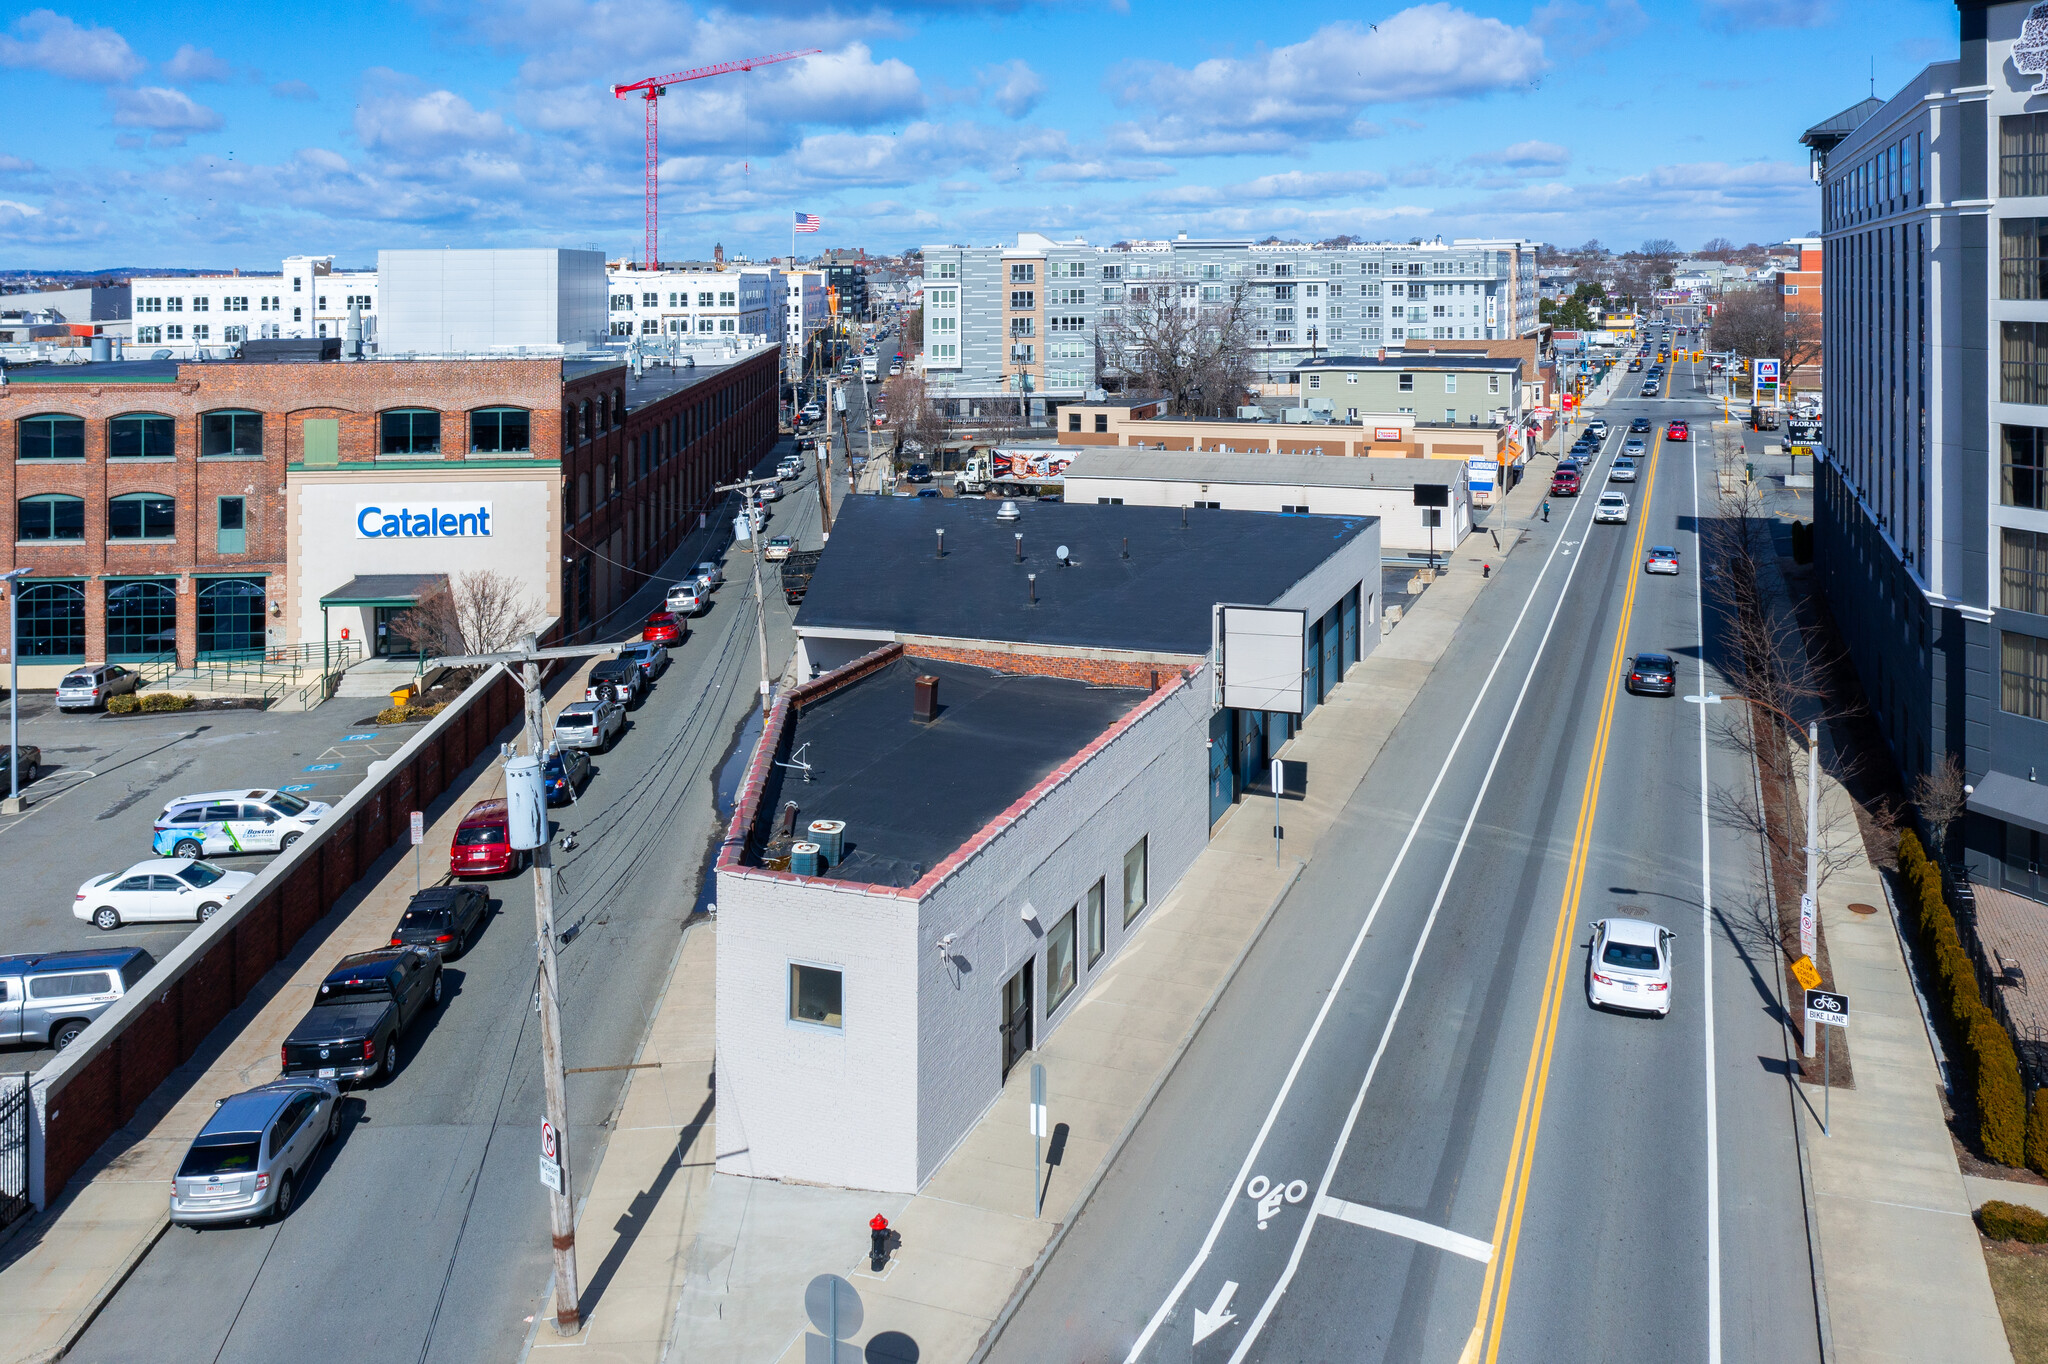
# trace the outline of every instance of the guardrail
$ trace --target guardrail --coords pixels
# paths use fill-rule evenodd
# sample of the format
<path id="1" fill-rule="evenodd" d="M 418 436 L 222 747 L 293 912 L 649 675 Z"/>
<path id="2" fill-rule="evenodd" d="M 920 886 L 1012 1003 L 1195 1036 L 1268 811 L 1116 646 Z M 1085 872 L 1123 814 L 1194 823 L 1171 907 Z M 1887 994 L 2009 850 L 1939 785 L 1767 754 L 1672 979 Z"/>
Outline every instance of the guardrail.
<path id="1" fill-rule="evenodd" d="M 520 685 L 496 665 L 360 783 L 302 840 L 263 870 L 244 892 L 170 951 L 138 985 L 29 1080 L 26 1196 L 38 1210 L 49 1203 L 162 1082 L 195 1054 L 206 1038 L 336 904 L 383 852 L 409 841 L 409 813 L 437 799 L 476 758 L 494 750 L 500 732 L 523 714 Z"/>

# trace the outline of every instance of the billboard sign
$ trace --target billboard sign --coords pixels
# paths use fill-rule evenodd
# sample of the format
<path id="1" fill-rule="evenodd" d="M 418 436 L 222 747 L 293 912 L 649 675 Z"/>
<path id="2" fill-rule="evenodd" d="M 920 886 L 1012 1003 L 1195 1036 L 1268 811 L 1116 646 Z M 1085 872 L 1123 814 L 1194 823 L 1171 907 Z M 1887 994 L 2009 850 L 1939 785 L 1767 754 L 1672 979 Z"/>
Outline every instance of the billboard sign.
<path id="1" fill-rule="evenodd" d="M 1223 706 L 1254 711 L 1274 711 L 1300 715 L 1303 711 L 1307 613 L 1298 609 L 1219 604 L 1214 608 L 1213 625 L 1214 643 Z"/>
<path id="2" fill-rule="evenodd" d="M 1774 358 L 1759 358 L 1752 362 L 1754 382 L 1758 384 L 1778 385 L 1779 380 L 1780 361 Z"/>

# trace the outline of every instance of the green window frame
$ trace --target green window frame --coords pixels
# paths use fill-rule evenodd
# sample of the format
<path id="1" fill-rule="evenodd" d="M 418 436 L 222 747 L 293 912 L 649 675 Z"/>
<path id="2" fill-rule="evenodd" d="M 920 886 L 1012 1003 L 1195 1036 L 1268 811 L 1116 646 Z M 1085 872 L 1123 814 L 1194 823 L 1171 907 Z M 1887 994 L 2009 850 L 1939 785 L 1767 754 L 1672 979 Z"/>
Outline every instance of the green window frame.
<path id="1" fill-rule="evenodd" d="M 19 653 L 21 659 L 55 663 L 75 663 L 85 661 L 85 602 L 83 582 L 79 580 L 30 582 L 21 588 L 16 606 Z"/>
<path id="2" fill-rule="evenodd" d="M 21 459 L 83 459 L 85 455 L 85 420 L 71 414 L 49 413 L 29 415 L 17 421 L 17 457 Z"/>
<path id="3" fill-rule="evenodd" d="M 240 555 L 246 553 L 247 498 L 239 495 L 220 496 L 216 500 L 216 552 L 225 555 Z"/>
<path id="4" fill-rule="evenodd" d="M 200 456 L 205 457 L 241 457 L 260 456 L 263 452 L 263 414 L 247 410 L 229 409 L 203 414 L 201 421 Z"/>
<path id="5" fill-rule="evenodd" d="M 19 499 L 17 514 L 17 540 L 24 542 L 83 542 L 85 538 L 85 504 L 82 498 L 60 494 L 42 494 Z"/>
<path id="6" fill-rule="evenodd" d="M 528 453 L 531 449 L 531 414 L 527 409 L 511 407 L 493 407 L 476 410 L 470 414 L 471 448 L 472 453 Z"/>
<path id="7" fill-rule="evenodd" d="M 197 651 L 201 658 L 261 657 L 267 642 L 265 622 L 266 579 L 259 577 L 220 578 L 207 581 L 197 592 Z"/>
<path id="8" fill-rule="evenodd" d="M 174 540 L 176 536 L 176 500 L 168 495 L 150 492 L 139 492 L 120 495 L 109 500 L 107 534 L 108 540 Z"/>
<path id="9" fill-rule="evenodd" d="M 177 605 L 174 579 L 111 580 L 105 583 L 106 654 L 109 661 L 135 663 L 176 657 L 177 627 Z"/>
<path id="10" fill-rule="evenodd" d="M 441 414 L 434 409 L 403 408 L 383 411 L 379 417 L 380 435 L 379 452 L 383 455 L 407 455 L 438 454 L 440 450 Z"/>
<path id="11" fill-rule="evenodd" d="M 176 422 L 171 416 L 155 413 L 131 413 L 114 416 L 108 423 L 108 458 L 169 458 L 175 455 Z"/>

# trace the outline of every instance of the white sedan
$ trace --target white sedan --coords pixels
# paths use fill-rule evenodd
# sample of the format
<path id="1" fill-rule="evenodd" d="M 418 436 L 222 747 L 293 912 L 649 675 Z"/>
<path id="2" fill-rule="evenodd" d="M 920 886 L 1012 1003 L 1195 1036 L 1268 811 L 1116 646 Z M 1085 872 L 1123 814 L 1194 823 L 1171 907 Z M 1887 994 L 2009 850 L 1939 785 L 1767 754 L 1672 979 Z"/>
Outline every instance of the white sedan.
<path id="1" fill-rule="evenodd" d="M 1657 924 L 1633 918 L 1612 918 L 1593 922 L 1586 981 L 1588 1003 L 1593 1007 L 1668 1015 L 1671 1005 L 1673 933 Z"/>
<path id="2" fill-rule="evenodd" d="M 1609 491 L 1602 494 L 1596 503 L 1594 517 L 1596 523 L 1624 524 L 1628 521 L 1629 507 L 1626 497 L 1622 493 Z"/>
<path id="3" fill-rule="evenodd" d="M 1676 575 L 1680 572 L 1679 550 L 1668 546 L 1652 546 L 1647 553 L 1644 566 L 1645 572 L 1651 574 Z"/>
<path id="4" fill-rule="evenodd" d="M 209 918 L 255 879 L 254 873 L 227 870 L 195 858 L 170 858 L 139 863 L 129 869 L 93 878 L 79 888 L 74 903 L 74 916 L 107 931 L 128 922 L 201 921 Z"/>

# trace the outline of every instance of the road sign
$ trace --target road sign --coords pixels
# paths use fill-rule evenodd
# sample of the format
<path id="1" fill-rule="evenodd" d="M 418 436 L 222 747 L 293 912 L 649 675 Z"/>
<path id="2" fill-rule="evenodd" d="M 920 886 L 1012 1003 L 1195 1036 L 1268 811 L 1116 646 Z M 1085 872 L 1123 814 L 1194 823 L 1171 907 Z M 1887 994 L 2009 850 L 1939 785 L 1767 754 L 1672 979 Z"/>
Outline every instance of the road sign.
<path id="1" fill-rule="evenodd" d="M 808 1283 L 804 1295 L 805 1313 L 818 1335 L 805 1334 L 805 1364 L 856 1364 L 863 1352 L 847 1339 L 858 1334 L 864 1321 L 864 1308 L 858 1293 L 846 1279 L 834 1274 L 819 1274 Z"/>
<path id="2" fill-rule="evenodd" d="M 424 843 L 424 821 L 423 812 L 416 810 L 410 813 L 410 840 L 412 845 L 418 846 Z"/>
<path id="3" fill-rule="evenodd" d="M 1817 947 L 1816 907 L 1813 898 L 1808 895 L 1802 895 L 1800 904 L 1799 921 L 1800 945 L 1803 958 L 1810 959 Z"/>
<path id="4" fill-rule="evenodd" d="M 543 1158 L 551 1162 L 556 1161 L 558 1156 L 556 1135 L 551 1123 L 545 1117 L 541 1123 L 541 1153 Z"/>
<path id="5" fill-rule="evenodd" d="M 543 1157 L 539 1160 L 539 1173 L 540 1181 L 553 1192 L 558 1194 L 563 1192 L 563 1181 L 562 1170 L 559 1162 Z"/>
<path id="6" fill-rule="evenodd" d="M 1805 993 L 1805 1016 L 1808 1021 L 1836 1027 L 1847 1028 L 1849 1021 L 1849 1001 L 1846 995 L 1829 992 L 1809 987 Z"/>
<path id="7" fill-rule="evenodd" d="M 1809 956 L 1802 956 L 1791 963 L 1791 968 L 1802 989 L 1810 991 L 1817 989 L 1821 980 L 1821 975 Z"/>

